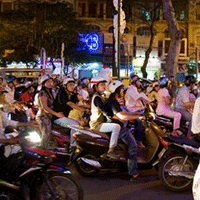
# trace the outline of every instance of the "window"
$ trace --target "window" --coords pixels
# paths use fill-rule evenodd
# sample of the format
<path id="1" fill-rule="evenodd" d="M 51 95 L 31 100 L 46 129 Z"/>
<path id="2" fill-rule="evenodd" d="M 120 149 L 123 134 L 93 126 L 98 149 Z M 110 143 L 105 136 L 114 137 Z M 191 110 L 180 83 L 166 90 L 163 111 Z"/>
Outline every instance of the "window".
<path id="1" fill-rule="evenodd" d="M 97 4 L 89 4 L 89 17 L 96 18 L 97 16 Z"/>
<path id="2" fill-rule="evenodd" d="M 110 27 L 109 28 L 108 32 L 110 33 L 114 33 L 113 32 L 114 27 L 112 26 Z"/>
<path id="3" fill-rule="evenodd" d="M 183 39 L 182 39 L 181 43 L 181 47 L 179 56 L 183 56 L 186 57 L 187 55 L 187 39 L 185 38 Z M 169 50 L 170 44 L 171 39 L 167 38 L 166 39 L 165 38 L 163 42 L 164 48 L 164 55 L 166 55 L 167 54 Z"/>
<path id="4" fill-rule="evenodd" d="M 91 32 L 100 32 L 100 27 L 96 25 L 91 25 L 91 24 L 87 26 L 87 29 Z"/>
<path id="5" fill-rule="evenodd" d="M 141 27 L 140 26 L 137 30 L 137 35 L 144 36 L 142 35 L 150 36 L 151 35 L 151 31 L 149 27 L 145 26 Z M 154 29 L 154 33 L 156 36 L 156 29 Z"/>
<path id="6" fill-rule="evenodd" d="M 3 2 L 2 4 L 3 12 L 9 11 L 12 10 L 12 2 Z"/>

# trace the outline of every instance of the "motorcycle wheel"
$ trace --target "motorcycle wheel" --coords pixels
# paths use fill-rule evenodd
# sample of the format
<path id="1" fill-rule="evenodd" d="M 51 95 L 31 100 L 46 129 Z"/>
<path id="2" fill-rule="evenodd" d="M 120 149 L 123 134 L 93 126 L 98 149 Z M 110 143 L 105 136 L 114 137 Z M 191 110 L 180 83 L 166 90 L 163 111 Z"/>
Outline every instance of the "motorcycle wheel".
<path id="1" fill-rule="evenodd" d="M 51 186 L 56 194 L 57 198 L 54 198 L 46 182 L 44 182 L 40 185 L 36 200 L 41 200 L 83 200 L 83 190 L 80 184 L 76 178 L 69 174 L 65 174 L 61 172 L 56 172 L 52 174 L 51 174 L 48 179 L 50 182 Z"/>
<path id="2" fill-rule="evenodd" d="M 0 187 L 0 200 L 22 200 L 24 199 L 20 193 L 16 191 L 16 192 L 7 188 L 2 187 L 1 189 Z"/>
<path id="3" fill-rule="evenodd" d="M 171 155 L 164 159 L 161 163 L 159 167 L 159 177 L 164 186 L 168 189 L 174 192 L 181 192 L 191 188 L 193 182 L 194 181 L 185 177 L 172 175 L 171 176 L 170 171 L 173 171 L 178 172 L 181 165 L 182 165 L 184 158 L 185 160 L 185 156 L 184 154 L 180 154 L 176 153 L 172 155 Z M 194 161 L 190 158 L 188 158 L 184 166 L 182 171 L 185 172 L 190 172 L 195 173 L 196 165 Z"/>
<path id="4" fill-rule="evenodd" d="M 87 166 L 83 164 L 82 164 L 78 161 L 76 161 L 75 164 L 77 171 L 82 175 L 86 177 L 95 177 L 99 172 L 99 170 L 89 166 Z M 85 154 L 82 156 L 81 157 L 90 159 L 94 160 L 98 160 L 94 155 L 87 153 L 89 154 Z"/>

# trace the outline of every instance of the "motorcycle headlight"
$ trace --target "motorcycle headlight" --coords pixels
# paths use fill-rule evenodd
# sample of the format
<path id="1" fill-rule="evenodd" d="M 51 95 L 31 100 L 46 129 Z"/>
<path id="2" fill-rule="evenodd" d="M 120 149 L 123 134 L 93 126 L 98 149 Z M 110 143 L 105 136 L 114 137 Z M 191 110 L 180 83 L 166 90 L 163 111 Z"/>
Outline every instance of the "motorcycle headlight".
<path id="1" fill-rule="evenodd" d="M 33 131 L 35 132 L 30 132 L 29 131 L 28 136 L 25 137 L 26 139 L 33 143 L 37 143 L 41 142 L 41 140 L 40 136 L 37 132 Z"/>

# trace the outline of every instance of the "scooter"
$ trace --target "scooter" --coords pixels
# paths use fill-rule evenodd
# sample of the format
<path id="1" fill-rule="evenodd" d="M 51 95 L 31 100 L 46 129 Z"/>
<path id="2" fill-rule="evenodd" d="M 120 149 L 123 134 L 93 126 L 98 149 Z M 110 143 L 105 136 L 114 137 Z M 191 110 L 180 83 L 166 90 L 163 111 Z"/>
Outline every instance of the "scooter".
<path id="1" fill-rule="evenodd" d="M 163 156 L 160 156 L 159 165 L 159 175 L 160 179 L 165 187 L 170 190 L 176 192 L 186 191 L 187 189 L 191 188 L 192 185 L 195 172 L 199 163 L 200 155 L 199 146 L 200 148 L 200 143 L 191 139 L 174 137 L 173 136 L 169 136 L 166 138 L 161 138 L 161 140 L 165 147 L 162 152 Z"/>
<path id="2" fill-rule="evenodd" d="M 109 137 L 107 134 L 99 132 L 84 128 L 84 129 L 79 127 L 71 126 L 71 127 L 78 131 L 74 134 L 74 138 L 77 144 L 77 148 L 71 156 L 71 162 L 74 162 L 77 169 L 82 175 L 87 176 L 93 176 L 97 175 L 99 171 L 108 171 L 112 172 L 121 171 L 127 171 L 127 160 L 128 156 L 127 147 L 123 142 L 119 140 L 116 149 L 118 155 L 120 155 L 118 160 L 113 160 L 109 158 L 100 156 L 107 152 L 109 147 Z M 138 154 L 137 158 L 138 162 L 138 169 L 150 169 L 154 167 L 158 169 L 158 161 L 162 156 L 162 151 L 165 150 L 164 144 L 161 143 L 159 139 L 165 136 L 164 132 L 160 128 L 153 120 L 155 119 L 154 112 L 151 106 L 148 106 L 145 112 L 146 120 L 142 122 L 145 128 L 146 144 L 146 148 L 138 149 Z"/>
<path id="3" fill-rule="evenodd" d="M 50 135 L 50 139 L 48 147 L 49 150 L 58 155 L 67 155 L 68 157 L 70 150 L 70 128 L 66 128 L 55 124 L 53 124 L 52 130 Z"/>
<path id="4" fill-rule="evenodd" d="M 56 159 L 55 155 L 49 151 L 37 147 L 37 145 L 40 141 L 40 137 L 38 133 L 34 131 L 29 131 L 29 129 L 22 132 L 15 138 L 17 142 L 18 146 L 20 146 L 20 150 L 14 154 L 10 155 L 8 158 L 2 157 L 0 180 L 0 199 L 14 200 L 18 199 L 22 200 L 51 199 L 64 199 L 83 200 L 83 191 L 77 179 L 71 175 L 69 170 L 54 163 L 53 163 Z"/>

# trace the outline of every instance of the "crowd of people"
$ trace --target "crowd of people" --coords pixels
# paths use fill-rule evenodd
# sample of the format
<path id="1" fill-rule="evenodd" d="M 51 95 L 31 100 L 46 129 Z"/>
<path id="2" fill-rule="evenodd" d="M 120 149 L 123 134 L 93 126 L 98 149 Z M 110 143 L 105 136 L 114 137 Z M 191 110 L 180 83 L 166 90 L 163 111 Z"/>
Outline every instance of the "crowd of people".
<path id="1" fill-rule="evenodd" d="M 8 125 L 19 126 L 27 126 L 35 124 L 35 120 L 39 126 L 42 136 L 42 140 L 41 147 L 47 148 L 50 135 L 53 123 L 65 127 L 69 125 L 82 126 L 88 126 L 93 130 L 107 133 L 111 132 L 110 139 L 109 148 L 106 156 L 112 159 L 120 158 L 115 149 L 119 138 L 128 146 L 128 170 L 131 177 L 131 181 L 136 181 L 140 179 L 137 166 L 137 148 L 145 148 L 143 141 L 145 136 L 142 121 L 146 118 L 141 114 L 144 110 L 146 104 L 150 104 L 155 110 L 156 114 L 168 117 L 173 119 L 173 130 L 171 135 L 175 137 L 179 137 L 178 131 L 180 127 L 181 119 L 189 122 L 188 132 L 186 136 L 192 140 L 193 136 L 196 140 L 200 140 L 200 125 L 199 121 L 200 113 L 200 100 L 198 90 L 199 84 L 196 84 L 196 79 L 192 76 L 186 76 L 182 87 L 177 89 L 176 98 L 170 97 L 171 83 L 167 78 L 163 77 L 156 81 L 151 85 L 141 82 L 140 78 L 134 74 L 130 76 L 130 86 L 125 90 L 122 80 L 109 81 L 103 77 L 95 77 L 90 80 L 86 79 L 80 80 L 75 80 L 69 77 L 63 77 L 62 79 L 54 78 L 47 74 L 41 76 L 40 83 L 36 89 L 30 81 L 24 83 L 24 88 L 21 92 L 19 99 L 15 100 L 15 88 L 17 84 L 17 77 L 11 76 L 6 80 L 0 76 L 0 103 L 3 108 L 0 112 L 1 117 L 0 124 L 0 142 L 4 142 L 5 138 L 2 130 Z M 132 123 L 136 126 L 134 136 L 129 130 L 128 123 Z M 77 146 L 72 136 L 76 131 L 71 129 L 71 139 L 70 143 L 71 147 Z M 26 116 L 19 120 L 17 113 L 22 109 Z M 30 103 L 38 109 L 33 110 L 33 107 L 28 106 Z M 105 96 L 105 91 L 110 95 Z M 8 120 L 8 116 L 11 116 L 11 120 Z M 8 142 L 12 143 L 14 141 L 10 140 Z M 23 107 L 19 105 L 23 103 Z"/>

